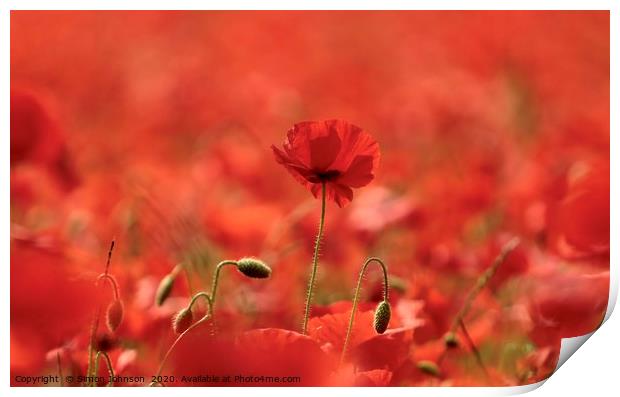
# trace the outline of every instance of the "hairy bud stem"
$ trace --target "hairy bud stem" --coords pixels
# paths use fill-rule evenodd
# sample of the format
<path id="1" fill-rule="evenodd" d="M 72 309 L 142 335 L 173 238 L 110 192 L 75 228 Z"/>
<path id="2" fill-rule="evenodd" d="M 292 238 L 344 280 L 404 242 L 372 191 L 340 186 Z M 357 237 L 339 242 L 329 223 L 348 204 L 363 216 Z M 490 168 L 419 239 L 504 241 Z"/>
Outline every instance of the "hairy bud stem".
<path id="1" fill-rule="evenodd" d="M 155 378 L 159 378 L 170 355 L 176 346 L 182 338 L 190 332 L 201 324 L 205 322 L 212 317 L 213 304 L 213 300 L 207 293 L 203 292 L 199 292 L 193 296 L 187 308 L 183 309 L 189 311 L 191 314 L 191 310 L 196 301 L 200 298 L 206 299 L 209 311 L 199 320 L 193 324 L 189 325 L 176 339 L 166 353 L 159 367 Z M 158 384 L 165 386 L 160 382 L 148 384 L 150 386 L 154 386 Z M 178 317 L 181 312 L 176 316 Z"/>
<path id="2" fill-rule="evenodd" d="M 387 328 L 391 315 L 391 309 L 388 300 L 389 289 L 388 274 L 387 267 L 380 258 L 372 257 L 366 260 L 361 269 L 358 280 L 354 296 L 351 314 L 344 343 L 340 361 L 342 363 L 346 356 L 348 345 L 350 341 L 353 326 L 357 309 L 362 280 L 367 268 L 371 262 L 375 262 L 380 265 L 383 273 L 383 301 L 379 303 L 375 312 L 374 327 L 377 333 L 382 334 Z"/>
<path id="3" fill-rule="evenodd" d="M 98 358 L 103 357 L 106 363 L 110 379 L 110 380 L 107 385 L 108 387 L 112 387 L 113 385 L 113 378 L 115 377 L 111 361 L 107 353 L 102 351 L 98 351 L 95 357 L 95 364 L 94 375 L 98 377 L 99 363 L 100 359 Z"/>

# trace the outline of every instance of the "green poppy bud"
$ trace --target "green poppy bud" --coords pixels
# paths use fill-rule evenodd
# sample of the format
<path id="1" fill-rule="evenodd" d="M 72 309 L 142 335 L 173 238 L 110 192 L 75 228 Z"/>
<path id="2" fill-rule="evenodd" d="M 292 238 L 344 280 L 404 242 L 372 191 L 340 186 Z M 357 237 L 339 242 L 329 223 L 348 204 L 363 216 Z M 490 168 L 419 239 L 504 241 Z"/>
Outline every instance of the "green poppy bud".
<path id="1" fill-rule="evenodd" d="M 187 330 L 191 325 L 193 321 L 193 315 L 191 309 L 187 308 L 184 308 L 177 313 L 173 320 L 173 329 L 176 334 L 181 334 Z"/>
<path id="2" fill-rule="evenodd" d="M 378 305 L 375 311 L 374 321 L 374 325 L 375 331 L 379 334 L 383 334 L 386 330 L 388 326 L 391 316 L 391 307 L 388 301 L 381 301 Z"/>
<path id="3" fill-rule="evenodd" d="M 458 347 L 459 344 L 455 334 L 452 332 L 448 332 L 444 337 L 444 342 L 447 348 L 453 348 Z"/>
<path id="4" fill-rule="evenodd" d="M 156 294 L 155 299 L 157 306 L 162 306 L 163 304 L 170 295 L 174 284 L 175 278 L 172 274 L 167 274 L 161 281 L 158 287 Z"/>
<path id="5" fill-rule="evenodd" d="M 254 258 L 243 258 L 239 260 L 238 259 L 237 264 L 238 270 L 243 274 L 248 277 L 255 278 L 268 278 L 271 274 L 271 269 L 265 263 L 258 259 Z"/>
<path id="6" fill-rule="evenodd" d="M 422 360 L 418 362 L 417 363 L 417 367 L 423 372 L 427 374 L 432 376 L 439 377 L 440 375 L 440 370 L 436 363 L 432 361 L 426 360 Z"/>

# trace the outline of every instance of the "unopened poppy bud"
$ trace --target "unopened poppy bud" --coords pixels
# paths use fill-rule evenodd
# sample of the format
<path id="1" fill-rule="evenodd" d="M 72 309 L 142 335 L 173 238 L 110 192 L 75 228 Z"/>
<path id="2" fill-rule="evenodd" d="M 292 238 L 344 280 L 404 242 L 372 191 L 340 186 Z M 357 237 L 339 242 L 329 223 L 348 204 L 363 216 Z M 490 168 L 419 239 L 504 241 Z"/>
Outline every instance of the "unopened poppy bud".
<path id="1" fill-rule="evenodd" d="M 388 301 L 381 301 L 378 305 L 375 311 L 374 322 L 374 328 L 378 334 L 383 334 L 386 330 L 388 326 L 391 316 L 391 307 Z"/>
<path id="2" fill-rule="evenodd" d="M 458 341 L 455 334 L 452 332 L 448 332 L 444 337 L 444 342 L 447 348 L 454 348 L 458 346 Z"/>
<path id="3" fill-rule="evenodd" d="M 243 274 L 248 277 L 255 278 L 267 278 L 271 275 L 271 271 L 270 267 L 260 260 L 255 258 L 241 258 L 237 263 L 238 270 Z"/>
<path id="4" fill-rule="evenodd" d="M 175 278 L 172 274 L 167 274 L 161 281 L 158 287 L 156 294 L 156 302 L 157 306 L 162 306 L 163 304 L 170 295 L 174 284 Z"/>
<path id="5" fill-rule="evenodd" d="M 115 332 L 120 325 L 122 321 L 124 313 L 123 305 L 121 300 L 116 299 L 108 306 L 106 316 L 106 322 L 108 327 L 111 332 Z"/>
<path id="6" fill-rule="evenodd" d="M 417 365 L 418 369 L 427 374 L 432 376 L 439 377 L 440 373 L 439 366 L 438 368 L 437 364 L 432 361 L 426 360 L 422 360 L 418 362 L 417 361 Z"/>
<path id="7" fill-rule="evenodd" d="M 176 334 L 181 334 L 187 330 L 191 325 L 193 321 L 193 315 L 191 309 L 187 308 L 184 308 L 177 313 L 173 320 L 173 329 Z"/>

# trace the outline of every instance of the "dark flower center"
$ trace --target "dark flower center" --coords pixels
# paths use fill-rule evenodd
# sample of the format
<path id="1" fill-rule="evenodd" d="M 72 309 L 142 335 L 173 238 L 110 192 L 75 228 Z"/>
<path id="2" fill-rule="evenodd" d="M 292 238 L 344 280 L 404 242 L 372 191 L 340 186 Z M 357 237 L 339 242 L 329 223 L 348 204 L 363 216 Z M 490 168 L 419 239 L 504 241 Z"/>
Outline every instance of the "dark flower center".
<path id="1" fill-rule="evenodd" d="M 99 351 L 107 352 L 111 350 L 115 347 L 116 343 L 115 341 L 110 335 L 106 334 L 101 334 L 96 337 L 95 344 L 95 348 Z"/>
<path id="2" fill-rule="evenodd" d="M 316 171 L 315 174 L 317 178 L 321 181 L 325 181 L 326 182 L 336 178 L 341 175 L 341 172 L 337 170 L 327 170 L 325 171 Z"/>

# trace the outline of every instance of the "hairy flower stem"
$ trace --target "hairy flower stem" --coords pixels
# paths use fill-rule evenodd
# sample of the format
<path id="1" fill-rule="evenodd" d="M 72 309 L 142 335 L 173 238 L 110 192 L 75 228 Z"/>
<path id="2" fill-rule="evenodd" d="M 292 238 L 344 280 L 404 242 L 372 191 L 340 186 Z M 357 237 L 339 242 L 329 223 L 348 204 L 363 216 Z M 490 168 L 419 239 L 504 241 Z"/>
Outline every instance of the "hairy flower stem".
<path id="1" fill-rule="evenodd" d="M 505 244 L 501 251 L 489 268 L 478 278 L 476 283 L 467 296 L 464 303 L 454 319 L 448 333 L 453 336 L 455 335 L 457 328 L 461 329 L 475 357 L 477 362 L 484 372 L 488 378 L 488 372 L 483 362 L 481 354 L 470 336 L 465 325 L 464 320 L 470 309 L 473 302 L 480 292 L 486 287 L 488 283 L 497 271 L 500 265 L 504 263 L 508 255 L 519 245 L 520 241 L 519 237 L 515 237 Z M 448 348 L 445 349 L 438 362 L 442 362 Z"/>
<path id="2" fill-rule="evenodd" d="M 95 339 L 96 337 L 96 332 L 98 328 L 101 311 L 101 307 L 97 307 L 95 315 L 93 321 L 91 325 L 90 334 L 90 339 L 88 353 L 87 379 L 93 379 L 92 378 L 92 369 L 93 371 L 92 363 L 94 358 L 93 356 Z M 89 380 L 86 386 L 91 386 L 92 382 Z"/>
<path id="3" fill-rule="evenodd" d="M 462 320 L 461 319 L 460 326 L 462 331 L 476 359 L 476 360 L 487 378 L 490 376 L 487 369 L 483 362 L 482 357 L 478 349 L 473 340 L 469 334 Z"/>
<path id="4" fill-rule="evenodd" d="M 101 305 L 99 305 L 96 310 L 91 326 L 89 342 L 88 355 L 87 379 L 92 379 L 92 367 L 94 348 L 93 350 L 94 345 L 100 317 L 101 313 Z M 113 239 L 110 246 L 108 253 L 105 269 L 103 275 L 107 277 L 109 276 L 109 269 L 111 261 L 112 254 L 115 244 L 115 240 Z M 90 382 L 85 385 L 90 386 Z"/>
<path id="5" fill-rule="evenodd" d="M 103 356 L 106 362 L 110 378 L 110 380 L 107 385 L 109 387 L 113 386 L 113 378 L 115 377 L 113 369 L 110 358 L 109 357 L 106 353 L 102 351 L 98 351 L 95 357 L 94 376 L 98 376 L 99 364 L 99 358 Z"/>
<path id="6" fill-rule="evenodd" d="M 64 378 L 63 376 L 61 363 L 60 352 L 57 351 L 56 355 L 57 361 L 57 368 L 58 374 L 60 381 L 60 387 L 63 387 L 64 385 Z"/>
<path id="7" fill-rule="evenodd" d="M 196 301 L 200 298 L 204 298 L 207 302 L 208 309 L 208 313 L 203 317 L 178 336 L 166 353 L 164 357 L 161 362 L 157 372 L 155 376 L 155 380 L 159 378 L 171 353 L 182 338 L 190 332 L 201 324 L 205 322 L 212 317 L 213 311 L 213 300 L 206 292 L 200 292 L 193 296 L 188 306 L 190 310 Z M 154 386 L 156 384 L 160 384 L 164 386 L 162 382 L 158 381 L 150 383 L 150 386 Z"/>
<path id="8" fill-rule="evenodd" d="M 454 333 L 461 323 L 469 311 L 474 300 L 491 279 L 497 271 L 499 267 L 505 260 L 509 253 L 513 251 L 517 247 L 520 242 L 520 238 L 516 237 L 507 242 L 492 264 L 478 279 L 476 283 L 466 298 L 464 303 L 455 317 L 449 332 Z"/>
<path id="9" fill-rule="evenodd" d="M 208 311 L 211 315 L 212 317 L 213 311 L 213 301 L 209 295 L 207 293 L 203 292 L 199 292 L 193 296 L 188 306 L 188 309 L 191 310 L 196 301 L 200 298 L 204 298 L 207 302 Z"/>
<path id="10" fill-rule="evenodd" d="M 111 286 L 113 290 L 114 297 L 115 301 L 120 299 L 118 285 L 116 281 L 111 275 L 107 274 L 103 273 L 105 274 L 102 274 L 98 277 L 97 282 L 98 282 L 103 279 L 107 280 L 108 282 Z"/>
<path id="11" fill-rule="evenodd" d="M 236 261 L 226 260 L 219 263 L 216 268 L 213 278 L 212 286 L 210 294 L 210 313 L 213 318 L 214 316 L 214 310 L 215 306 L 217 289 L 219 281 L 219 277 L 221 269 L 225 266 L 229 265 L 238 266 Z"/>
<path id="12" fill-rule="evenodd" d="M 387 303 L 389 290 L 387 267 L 380 258 L 372 257 L 366 260 L 361 269 L 358 280 L 354 296 L 351 314 L 340 360 L 340 364 L 344 361 L 351 335 L 360 295 L 361 285 L 365 272 L 369 264 L 376 261 L 381 267 L 383 272 L 383 301 Z"/>
<path id="13" fill-rule="evenodd" d="M 307 328 L 310 315 L 311 304 L 312 300 L 318 266 L 318 257 L 324 226 L 326 203 L 326 186 L 325 182 L 322 182 L 321 214 L 320 216 L 319 229 L 316 237 L 313 258 L 311 274 L 309 282 L 306 300 L 302 329 L 302 334 L 307 335 Z"/>

